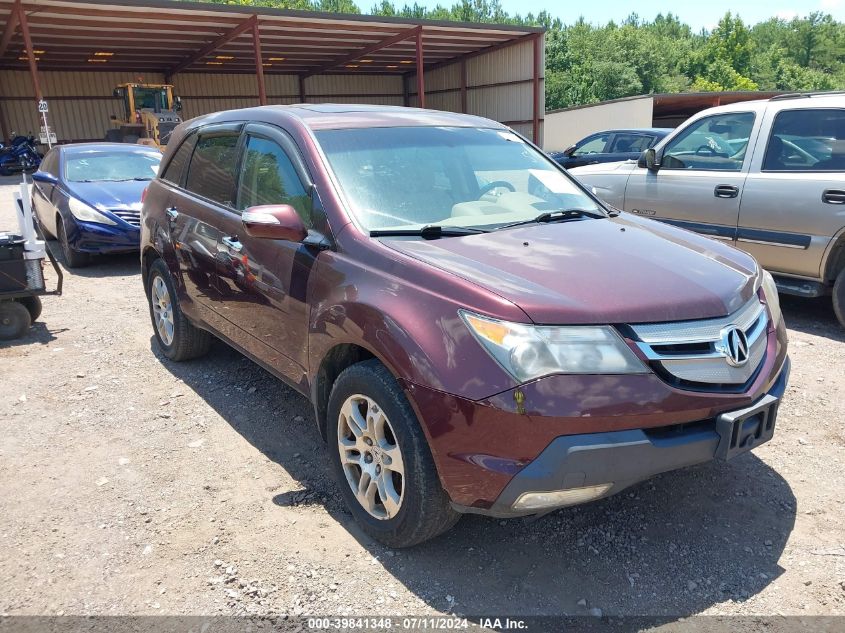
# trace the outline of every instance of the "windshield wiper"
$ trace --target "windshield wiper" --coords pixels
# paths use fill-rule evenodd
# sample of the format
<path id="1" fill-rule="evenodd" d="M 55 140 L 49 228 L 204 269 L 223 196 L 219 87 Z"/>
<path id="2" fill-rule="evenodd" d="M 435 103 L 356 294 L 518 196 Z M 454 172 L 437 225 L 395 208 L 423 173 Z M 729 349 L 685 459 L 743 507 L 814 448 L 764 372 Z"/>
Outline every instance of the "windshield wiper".
<path id="1" fill-rule="evenodd" d="M 496 228 L 495 230 L 500 230 L 518 226 L 539 223 L 547 223 L 574 219 L 586 217 L 597 218 L 602 218 L 606 216 L 596 211 L 589 209 L 571 208 L 573 209 L 564 209 L 545 212 L 531 219 L 505 224 Z"/>
<path id="2" fill-rule="evenodd" d="M 442 237 L 463 236 L 478 234 L 488 232 L 488 230 L 469 227 L 430 225 L 426 225 L 420 228 L 408 229 L 378 229 L 370 231 L 370 237 L 401 236 L 419 236 L 425 239 L 437 239 Z"/>

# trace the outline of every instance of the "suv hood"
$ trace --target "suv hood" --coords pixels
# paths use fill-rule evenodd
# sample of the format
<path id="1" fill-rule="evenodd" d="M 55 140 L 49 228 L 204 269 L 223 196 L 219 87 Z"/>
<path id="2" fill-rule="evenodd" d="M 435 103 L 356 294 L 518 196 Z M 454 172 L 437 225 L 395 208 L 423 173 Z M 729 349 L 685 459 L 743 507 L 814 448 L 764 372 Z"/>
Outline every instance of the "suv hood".
<path id="1" fill-rule="evenodd" d="M 545 324 L 604 324 L 656 322 L 708 318 L 727 315 L 742 305 L 753 293 L 757 267 L 753 258 L 731 247 L 678 228 L 625 214 L 616 218 L 533 225 L 484 234 L 428 240 L 382 239 L 386 246 L 481 286 L 519 306 L 533 322 Z"/>

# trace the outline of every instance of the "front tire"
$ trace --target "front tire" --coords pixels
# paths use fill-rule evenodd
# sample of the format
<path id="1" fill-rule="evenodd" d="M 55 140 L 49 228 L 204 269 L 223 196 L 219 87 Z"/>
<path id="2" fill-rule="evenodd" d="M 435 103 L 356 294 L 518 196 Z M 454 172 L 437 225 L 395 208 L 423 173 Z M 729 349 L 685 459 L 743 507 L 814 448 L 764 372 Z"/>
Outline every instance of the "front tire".
<path id="1" fill-rule="evenodd" d="M 845 328 L 845 267 L 839 273 L 834 284 L 832 295 L 832 300 L 834 311 L 841 325 Z"/>
<path id="2" fill-rule="evenodd" d="M 391 373 L 376 359 L 352 365 L 342 372 L 333 386 L 328 405 L 328 432 L 330 456 L 333 471 L 347 506 L 356 520 L 369 535 L 387 546 L 399 548 L 413 546 L 445 532 L 457 522 L 460 516 L 450 505 L 448 496 L 441 486 L 426 438 L 407 399 Z"/>
<path id="3" fill-rule="evenodd" d="M 7 300 L 5 301 L 0 301 L 0 340 L 12 340 L 20 338 L 25 335 L 31 325 L 31 320 L 30 313 L 24 305 L 13 300 Z"/>
<path id="4" fill-rule="evenodd" d="M 66 265 L 70 268 L 77 268 L 87 266 L 90 262 L 90 256 L 86 253 L 81 252 L 76 250 L 70 245 L 65 226 L 63 221 L 59 220 L 57 223 L 58 242 L 59 241 Z"/>
<path id="5" fill-rule="evenodd" d="M 157 258 L 150 267 L 147 286 L 148 291 L 147 295 L 155 337 L 161 350 L 166 357 L 174 361 L 184 361 L 200 357 L 208 352 L 212 336 L 206 331 L 196 327 L 187 319 L 181 311 L 170 273 L 164 261 Z"/>

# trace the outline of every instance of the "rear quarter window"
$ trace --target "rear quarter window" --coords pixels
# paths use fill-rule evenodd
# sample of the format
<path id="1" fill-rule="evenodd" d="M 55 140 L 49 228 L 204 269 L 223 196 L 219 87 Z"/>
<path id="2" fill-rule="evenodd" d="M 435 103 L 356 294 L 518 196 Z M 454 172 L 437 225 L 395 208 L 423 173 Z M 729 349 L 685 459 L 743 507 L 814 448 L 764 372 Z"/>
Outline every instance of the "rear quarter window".
<path id="1" fill-rule="evenodd" d="M 188 191 L 223 205 L 233 207 L 233 199 L 237 167 L 237 147 L 240 133 L 227 131 L 210 134 L 200 134 L 190 161 L 185 186 Z"/>
<path id="2" fill-rule="evenodd" d="M 173 184 L 179 185 L 182 181 L 182 177 L 186 165 L 187 165 L 196 142 L 196 134 L 190 134 L 182 143 L 169 162 L 164 169 L 161 178 Z"/>

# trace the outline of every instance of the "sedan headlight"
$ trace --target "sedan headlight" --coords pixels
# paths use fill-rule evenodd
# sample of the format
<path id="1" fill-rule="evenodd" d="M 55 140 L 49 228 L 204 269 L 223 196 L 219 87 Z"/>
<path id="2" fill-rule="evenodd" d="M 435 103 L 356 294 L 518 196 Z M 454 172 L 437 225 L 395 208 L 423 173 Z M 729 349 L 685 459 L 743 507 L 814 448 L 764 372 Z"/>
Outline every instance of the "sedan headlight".
<path id="1" fill-rule="evenodd" d="M 475 337 L 499 364 L 520 383 L 551 374 L 614 374 L 645 373 L 649 371 L 614 329 L 608 326 L 539 326 L 501 321 L 461 311 L 461 316 Z"/>
<path id="2" fill-rule="evenodd" d="M 71 213 L 75 218 L 82 221 L 93 222 L 109 225 L 116 225 L 115 221 L 95 209 L 89 205 L 75 198 L 70 197 L 68 206 Z"/>
<path id="3" fill-rule="evenodd" d="M 771 274 L 767 271 L 761 268 L 757 283 L 757 288 L 762 287 L 766 302 L 769 308 L 774 325 L 777 326 L 782 318 L 782 314 L 779 301 L 779 296 L 776 284 Z"/>

